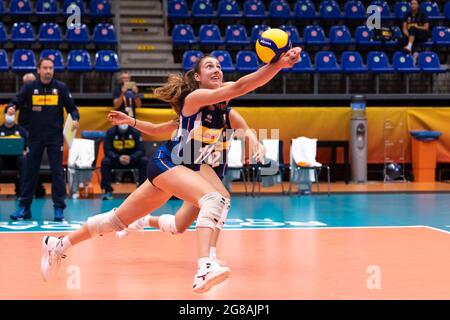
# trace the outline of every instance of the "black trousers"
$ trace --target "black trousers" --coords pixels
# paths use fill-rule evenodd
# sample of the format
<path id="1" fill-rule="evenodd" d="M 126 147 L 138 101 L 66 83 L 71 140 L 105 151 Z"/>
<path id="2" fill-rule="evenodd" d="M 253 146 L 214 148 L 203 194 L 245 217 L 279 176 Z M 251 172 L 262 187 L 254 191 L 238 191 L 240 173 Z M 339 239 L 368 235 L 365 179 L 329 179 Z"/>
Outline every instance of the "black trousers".
<path id="1" fill-rule="evenodd" d="M 140 185 L 146 180 L 147 176 L 146 172 L 148 160 L 145 156 L 135 160 L 131 160 L 129 165 L 122 165 L 118 159 L 114 160 L 109 157 L 105 156 L 101 164 L 101 188 L 107 192 L 112 192 L 113 190 L 111 185 L 112 177 L 112 169 L 135 169 L 135 168 L 139 170 L 138 181 Z"/>
<path id="2" fill-rule="evenodd" d="M 38 179 L 40 166 L 44 149 L 46 148 L 52 176 L 52 197 L 55 208 L 60 208 L 65 209 L 66 187 L 62 162 L 63 160 L 63 146 L 62 139 L 52 142 L 42 140 L 34 141 L 29 141 L 29 152 L 26 157 L 26 168 L 24 178 L 24 184 L 19 205 L 19 206 L 29 208 L 32 202 L 34 193 Z"/>
<path id="3" fill-rule="evenodd" d="M 428 39 L 428 32 L 424 30 L 420 30 L 415 27 L 412 27 L 408 29 L 410 36 L 414 36 L 415 38 L 413 46 L 414 48 L 414 44 L 418 43 L 422 43 L 427 41 Z M 404 36 L 401 38 L 400 38 L 399 42 L 402 46 L 406 46 L 408 43 L 408 37 Z"/>

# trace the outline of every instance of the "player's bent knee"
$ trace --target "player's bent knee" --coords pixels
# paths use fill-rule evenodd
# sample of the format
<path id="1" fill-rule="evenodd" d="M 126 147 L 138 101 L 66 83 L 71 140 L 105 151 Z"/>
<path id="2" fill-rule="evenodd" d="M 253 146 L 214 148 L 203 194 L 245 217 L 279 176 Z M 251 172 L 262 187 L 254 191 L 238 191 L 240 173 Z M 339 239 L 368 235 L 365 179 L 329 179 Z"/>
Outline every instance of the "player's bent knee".
<path id="1" fill-rule="evenodd" d="M 108 233 L 114 231 L 120 231 L 126 228 L 126 227 L 119 219 L 116 214 L 116 208 L 111 210 L 111 211 L 88 218 L 87 225 L 88 230 L 92 237 L 93 236 L 100 235 Z"/>
<path id="2" fill-rule="evenodd" d="M 227 218 L 231 205 L 231 201 L 229 198 L 225 198 L 225 204 L 224 204 L 220 219 L 219 220 L 215 227 L 220 230 L 222 229 L 225 224 Z"/>
<path id="3" fill-rule="evenodd" d="M 225 203 L 225 199 L 221 195 L 220 193 L 216 192 L 211 192 L 202 197 L 199 201 L 200 210 L 197 221 L 197 227 L 202 227 L 214 229 L 216 225 L 220 220 Z"/>
<path id="4" fill-rule="evenodd" d="M 164 232 L 169 232 L 173 234 L 183 233 L 186 229 L 185 229 L 180 232 L 177 229 L 175 221 L 175 215 L 164 214 L 159 217 L 158 222 L 160 229 Z"/>

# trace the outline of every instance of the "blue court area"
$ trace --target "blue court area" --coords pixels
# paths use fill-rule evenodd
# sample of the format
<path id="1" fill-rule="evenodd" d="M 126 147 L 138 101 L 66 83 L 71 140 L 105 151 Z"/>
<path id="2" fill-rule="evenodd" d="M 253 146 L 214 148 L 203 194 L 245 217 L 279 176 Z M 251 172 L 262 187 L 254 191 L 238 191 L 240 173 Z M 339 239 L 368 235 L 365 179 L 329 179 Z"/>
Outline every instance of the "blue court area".
<path id="1" fill-rule="evenodd" d="M 444 193 L 407 194 L 333 194 L 329 197 L 325 195 L 299 196 L 264 196 L 258 197 L 232 196 L 232 207 L 225 228 L 232 229 L 302 228 L 359 227 L 414 226 L 427 226 L 437 228 L 443 231 L 450 232 L 450 195 Z M 0 210 L 0 232 L 69 231 L 79 227 L 84 223 L 89 216 L 108 211 L 122 202 L 125 198 L 119 198 L 109 201 L 103 201 L 99 199 L 67 200 L 67 208 L 65 212 L 66 223 L 53 223 L 53 205 L 50 198 L 42 199 L 35 199 L 32 205 L 33 220 L 14 222 L 9 219 L 9 214 L 13 212 L 17 206 L 16 200 L 11 198 L 2 198 Z M 174 214 L 181 205 L 181 200 L 171 200 L 155 212 L 154 216 L 166 213 Z"/>

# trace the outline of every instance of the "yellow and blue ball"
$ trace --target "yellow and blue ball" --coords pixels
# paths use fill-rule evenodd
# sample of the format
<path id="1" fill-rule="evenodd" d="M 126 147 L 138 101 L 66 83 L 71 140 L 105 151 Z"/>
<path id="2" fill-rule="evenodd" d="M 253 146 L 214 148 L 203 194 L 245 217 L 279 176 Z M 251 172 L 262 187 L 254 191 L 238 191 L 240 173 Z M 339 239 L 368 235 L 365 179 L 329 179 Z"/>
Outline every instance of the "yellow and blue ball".
<path id="1" fill-rule="evenodd" d="M 281 54 L 288 51 L 292 47 L 291 42 L 288 34 L 284 31 L 280 29 L 275 28 L 271 28 L 263 32 L 260 36 L 256 43 L 256 52 L 258 56 L 263 62 L 267 63 L 271 63 L 276 61 L 280 58 Z"/>

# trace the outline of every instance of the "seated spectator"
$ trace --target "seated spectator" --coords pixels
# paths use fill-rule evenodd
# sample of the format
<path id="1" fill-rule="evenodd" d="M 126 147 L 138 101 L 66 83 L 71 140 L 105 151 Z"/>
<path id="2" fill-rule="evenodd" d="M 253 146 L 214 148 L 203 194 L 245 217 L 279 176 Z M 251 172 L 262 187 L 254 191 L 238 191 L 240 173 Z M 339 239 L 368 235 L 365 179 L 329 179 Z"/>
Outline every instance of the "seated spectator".
<path id="1" fill-rule="evenodd" d="M 22 155 L 0 155 L 0 170 L 18 170 L 18 175 L 16 176 L 15 187 L 15 195 L 20 196 L 21 187 L 23 186 L 23 181 L 25 165 L 25 157 L 27 150 L 27 144 L 28 132 L 21 126 L 16 123 L 16 111 L 14 106 L 8 105 L 4 108 L 5 120 L 4 124 L 0 126 L 0 138 L 9 137 L 20 137 L 24 139 L 24 149 Z"/>
<path id="2" fill-rule="evenodd" d="M 147 157 L 146 159 L 142 137 L 139 131 L 127 125 L 119 125 L 111 128 L 106 133 L 104 145 L 104 152 L 105 156 L 101 164 L 101 186 L 104 191 L 103 199 L 108 200 L 113 199 L 112 194 L 113 190 L 111 183 L 112 169 L 139 169 L 139 176 L 138 181 L 140 185 L 145 181 L 146 177 Z"/>
<path id="3" fill-rule="evenodd" d="M 400 41 L 401 45 L 406 45 L 403 49 L 406 53 L 410 53 L 413 51 L 413 47 L 414 43 L 422 43 L 427 41 L 429 36 L 429 28 L 428 17 L 427 13 L 420 10 L 418 0 L 411 0 L 410 3 L 411 7 L 410 11 L 405 16 L 402 29 L 403 37 Z"/>
<path id="4" fill-rule="evenodd" d="M 141 108 L 142 104 L 138 88 L 136 85 L 136 83 L 131 81 L 131 77 L 129 73 L 123 70 L 119 75 L 119 83 L 115 88 L 113 94 L 113 105 L 115 110 L 124 112 L 130 116 L 135 117 L 136 112 L 135 108 Z"/>

